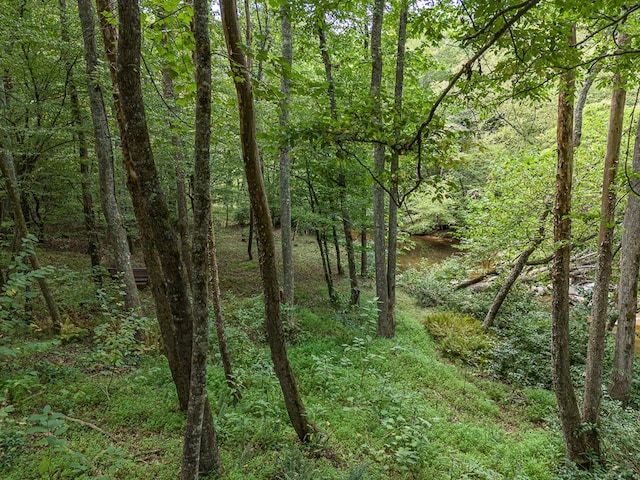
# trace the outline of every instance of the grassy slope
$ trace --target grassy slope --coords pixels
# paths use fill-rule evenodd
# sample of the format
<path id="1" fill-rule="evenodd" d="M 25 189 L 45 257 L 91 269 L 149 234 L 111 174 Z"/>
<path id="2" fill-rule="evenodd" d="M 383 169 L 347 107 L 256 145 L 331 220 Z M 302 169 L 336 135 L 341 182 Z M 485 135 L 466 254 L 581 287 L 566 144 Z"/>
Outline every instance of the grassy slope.
<path id="1" fill-rule="evenodd" d="M 246 261 L 246 245 L 237 229 L 218 232 L 219 254 L 229 340 L 236 373 L 244 385 L 242 402 L 233 406 L 214 350 L 210 372 L 210 396 L 216 413 L 226 479 L 274 479 L 278 478 L 339 479 L 353 478 L 490 479 L 551 479 L 562 452 L 561 438 L 545 426 L 544 418 L 553 416 L 553 395 L 541 390 L 516 391 L 507 386 L 478 377 L 466 369 L 441 360 L 434 343 L 420 323 L 425 313 L 408 298 L 400 293 L 397 337 L 392 341 L 375 338 L 371 324 L 375 314 L 368 304 L 358 313 L 336 313 L 327 304 L 320 263 L 311 239 L 299 236 L 295 246 L 297 265 L 298 328 L 290 332 L 290 354 L 310 417 L 320 432 L 310 447 L 299 446 L 288 421 L 266 347 L 261 323 L 260 286 L 256 261 Z M 101 474 L 124 479 L 177 479 L 184 415 L 176 410 L 176 398 L 164 358 L 156 354 L 142 356 L 137 365 L 106 369 L 97 366 L 96 345 L 89 342 L 60 346 L 44 337 L 38 340 L 0 338 L 0 344 L 17 352 L 15 357 L 0 356 L 0 383 L 5 386 L 15 410 L 10 416 L 15 432 L 24 432 L 27 426 L 20 423 L 26 416 L 41 412 L 45 405 L 72 418 L 64 422 L 70 429 L 58 436 L 68 442 L 57 449 L 34 445 L 42 435 L 13 435 L 25 444 L 16 448 L 11 469 L 0 470 L 0 478 L 13 479 L 57 478 L 93 478 Z M 0 409 L 1 432 L 10 428 Z M 339 286 L 346 297 L 347 284 L 342 280 Z M 365 289 L 365 300 L 371 297 L 370 286 Z"/>

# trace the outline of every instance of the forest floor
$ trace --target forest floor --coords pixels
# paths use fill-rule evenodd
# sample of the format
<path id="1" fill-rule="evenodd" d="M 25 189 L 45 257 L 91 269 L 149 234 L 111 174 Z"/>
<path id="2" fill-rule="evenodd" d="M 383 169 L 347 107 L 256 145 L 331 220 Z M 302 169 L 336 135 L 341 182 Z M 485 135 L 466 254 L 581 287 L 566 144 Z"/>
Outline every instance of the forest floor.
<path id="1" fill-rule="evenodd" d="M 309 416 L 319 432 L 309 445 L 299 444 L 291 428 L 272 367 L 265 339 L 257 257 L 249 261 L 240 229 L 221 229 L 217 234 L 219 263 L 228 340 L 236 376 L 242 385 L 243 399 L 235 405 L 225 382 L 213 338 L 209 372 L 209 397 L 213 406 L 224 468 L 221 479 L 546 479 L 556 479 L 562 456 L 562 440 L 556 426 L 554 394 L 544 389 L 514 387 L 488 379 L 479 372 L 447 360 L 422 324 L 428 311 L 417 306 L 407 294 L 399 291 L 397 336 L 391 341 L 375 337 L 375 312 L 370 279 L 363 279 L 362 307 L 357 310 L 329 305 L 317 248 L 311 237 L 297 236 L 295 246 L 297 307 L 294 311 L 296 326 L 287 330 L 290 356 Z M 42 251 L 42 263 L 56 263 L 56 285 L 67 320 L 61 339 L 49 336 L 39 323 L 36 311 L 28 329 L 5 322 L 0 339 L 0 478 L 8 480 L 59 479 L 176 479 L 179 472 L 184 413 L 177 410 L 177 400 L 165 359 L 159 352 L 157 326 L 148 318 L 138 319 L 121 311 L 116 287 L 107 287 L 100 302 L 94 301 L 84 256 L 75 252 Z M 348 280 L 335 276 L 344 305 L 348 297 Z M 149 289 L 142 291 L 148 317 L 152 312 Z M 133 333 L 143 327 L 147 333 L 145 342 L 138 342 Z"/>

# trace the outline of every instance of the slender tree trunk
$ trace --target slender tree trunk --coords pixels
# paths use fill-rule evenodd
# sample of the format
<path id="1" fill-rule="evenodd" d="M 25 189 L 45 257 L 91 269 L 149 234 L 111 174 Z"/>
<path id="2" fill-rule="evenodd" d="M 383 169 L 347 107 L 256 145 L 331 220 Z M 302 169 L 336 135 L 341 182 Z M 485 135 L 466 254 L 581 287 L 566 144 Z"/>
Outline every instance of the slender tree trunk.
<path id="1" fill-rule="evenodd" d="M 103 95 L 102 87 L 99 82 L 97 45 L 95 37 L 95 25 L 93 8 L 90 0 L 78 0 L 78 8 L 83 34 L 87 84 L 94 135 L 94 147 L 98 162 L 98 170 L 101 209 L 107 226 L 107 238 L 114 256 L 116 269 L 122 273 L 125 286 L 125 307 L 131 309 L 137 309 L 141 306 L 132 268 L 131 255 L 125 227 L 115 195 L 114 158 L 112 143 Z"/>
<path id="2" fill-rule="evenodd" d="M 275 371 L 283 392 L 286 407 L 293 426 L 300 440 L 307 442 L 314 430 L 307 416 L 288 357 L 282 328 L 277 268 L 272 223 L 262 176 L 256 136 L 256 126 L 252 87 L 242 46 L 235 0 L 220 0 L 223 28 L 237 94 L 244 167 L 252 205 L 255 215 L 260 267 L 264 291 L 266 329 Z"/>
<path id="3" fill-rule="evenodd" d="M 586 371 L 584 402 L 582 417 L 583 423 L 593 426 L 585 434 L 588 448 L 596 459 L 600 460 L 600 441 L 597 428 L 598 424 L 602 391 L 604 352 L 609 294 L 609 284 L 612 272 L 614 223 L 615 210 L 617 198 L 615 190 L 615 178 L 619 157 L 623 126 L 626 91 L 620 77 L 617 73 L 613 80 L 614 89 L 612 95 L 606 153 L 604 165 L 598 245 L 598 253 L 593 294 Z M 626 38 L 617 38 L 620 44 L 626 44 Z"/>
<path id="4" fill-rule="evenodd" d="M 182 257 L 184 261 L 190 284 L 193 284 L 193 272 L 191 251 L 189 225 L 187 194 L 184 167 L 184 156 L 182 150 L 182 143 L 178 135 L 173 132 L 174 125 L 172 119 L 168 121 L 171 131 L 171 142 L 175 150 L 174 154 L 176 181 L 177 225 L 181 248 Z M 170 108 L 172 112 L 176 111 L 174 103 L 175 99 L 174 85 L 168 67 L 162 68 L 163 82 L 163 92 L 165 97 L 170 104 Z"/>
<path id="5" fill-rule="evenodd" d="M 194 203 L 193 256 L 192 260 L 193 272 L 192 284 L 193 302 L 193 333 L 189 400 L 183 450 L 183 456 L 180 480 L 198 479 L 205 407 L 208 402 L 207 393 L 207 362 L 209 342 L 209 331 L 208 324 L 209 310 L 208 306 L 209 264 L 208 250 L 211 218 L 210 173 L 211 111 L 211 58 L 209 34 L 209 0 L 194 0 L 192 27 L 195 44 L 194 56 L 196 92 L 195 127 L 194 182 Z M 216 458 L 214 464 L 217 470 L 222 465 L 217 447 L 215 451 Z"/>
<path id="6" fill-rule="evenodd" d="M 242 391 L 233 372 L 226 339 L 224 320 L 222 310 L 219 276 L 213 217 L 210 224 L 208 252 L 211 292 L 214 315 L 214 321 L 220 354 L 226 381 L 237 403 L 242 399 Z"/>
<path id="7" fill-rule="evenodd" d="M 340 170 L 338 174 L 337 182 L 339 190 L 339 201 L 345 239 L 350 282 L 350 305 L 359 305 L 360 290 L 358 285 L 357 270 L 352 235 L 352 228 L 350 215 L 347 207 L 346 188 L 346 175 L 344 171 L 344 155 L 342 150 L 338 150 L 336 154 L 340 162 Z M 321 24 L 318 28 L 319 44 L 322 57 L 325 69 L 325 74 L 327 82 L 327 93 L 330 103 L 331 116 L 333 120 L 338 120 L 337 110 L 337 106 L 333 76 L 333 68 L 327 44 L 325 31 L 326 29 L 326 23 L 322 17 Z"/>
<path id="8" fill-rule="evenodd" d="M 386 253 L 385 191 L 376 180 L 373 187 L 373 208 L 374 242 L 376 282 L 376 295 L 378 299 L 378 335 L 385 337 L 393 337 L 393 328 L 389 323 L 388 286 L 387 282 Z M 385 2 L 381 0 L 375 0 L 373 8 L 373 18 L 371 30 L 371 48 L 372 70 L 370 92 L 373 104 L 372 116 L 375 123 L 381 127 L 380 111 L 381 107 L 382 60 L 381 47 L 382 26 Z M 383 144 L 376 144 L 374 148 L 373 172 L 377 180 L 382 182 L 385 170 L 385 149 Z"/>
<path id="9" fill-rule="evenodd" d="M 510 273 L 504 282 L 494 300 L 482 324 L 483 329 L 487 329 L 491 327 L 504 301 L 510 290 L 522 272 L 530 256 L 544 240 L 544 231 L 545 229 L 544 222 L 550 211 L 545 204 L 545 210 L 540 218 L 540 224 L 538 233 L 538 237 L 531 240 L 528 246 L 518 257 L 512 268 Z M 465 287 L 458 285 L 457 290 Z M 469 286 L 470 282 L 466 282 L 465 286 Z M 486 275 L 480 277 L 485 279 Z"/>
<path id="10" fill-rule="evenodd" d="M 614 399 L 620 401 L 625 405 L 628 403 L 632 380 L 635 351 L 636 331 L 636 314 L 638 306 L 638 279 L 640 263 L 640 120 L 637 125 L 633 156 L 632 171 L 629 176 L 629 190 L 624 213 L 620 261 L 620 277 L 618 287 L 618 316 L 614 358 L 609 395 Z"/>
<path id="11" fill-rule="evenodd" d="M 390 172 L 389 226 L 388 232 L 387 278 L 388 300 L 388 307 L 385 336 L 390 337 L 395 336 L 396 317 L 395 319 L 397 251 L 399 194 L 398 184 L 399 180 L 399 152 L 394 150 L 391 157 Z M 402 115 L 402 105 L 404 85 L 404 60 L 406 41 L 406 32 L 408 12 L 408 4 L 404 1 L 400 8 L 396 64 L 395 88 L 394 97 L 394 112 L 399 125 Z M 400 138 L 400 126 L 395 127 L 396 136 Z"/>
<path id="12" fill-rule="evenodd" d="M 168 303 L 172 316 L 181 377 L 180 386 L 189 385 L 191 370 L 193 323 L 193 312 L 188 293 L 188 283 L 183 270 L 177 236 L 171 224 L 169 212 L 154 163 L 146 121 L 140 78 L 140 55 L 141 41 L 140 8 L 137 0 L 119 0 L 119 37 L 117 53 L 117 74 L 113 89 L 120 94 L 118 114 L 122 130 L 125 167 L 128 177 L 128 186 L 138 215 L 141 229 L 150 228 L 145 234 L 155 247 L 161 268 L 160 276 L 155 281 L 164 281 Z M 210 408 L 206 401 L 201 442 L 200 471 L 207 471 L 220 468 L 217 444 Z M 178 394 L 188 398 L 189 387 Z"/>
<path id="13" fill-rule="evenodd" d="M 81 186 L 83 211 L 83 215 L 88 244 L 88 251 L 93 273 L 93 277 L 97 287 L 101 286 L 102 278 L 99 272 L 100 260 L 100 249 L 95 220 L 95 215 L 93 205 L 93 199 L 90 188 L 91 184 L 90 163 L 86 138 L 83 129 L 83 123 L 77 88 L 73 78 L 73 64 L 67 60 L 66 67 L 68 74 L 69 95 L 71 104 L 71 111 L 75 128 L 74 138 L 78 145 L 78 155 L 80 162 Z M 58 0 L 61 12 L 61 38 L 64 44 L 70 45 L 68 26 L 67 6 L 66 0 Z"/>
<path id="14" fill-rule="evenodd" d="M 360 265 L 360 276 L 364 277 L 368 276 L 368 262 L 367 229 L 363 228 L 360 235 L 361 260 Z"/>
<path id="15" fill-rule="evenodd" d="M 336 266 L 338 275 L 343 275 L 344 271 L 342 265 L 340 248 L 339 244 L 339 240 L 336 227 L 333 224 L 332 229 L 332 236 L 336 258 Z"/>
<path id="16" fill-rule="evenodd" d="M 584 109 L 588 95 L 588 93 L 595 79 L 595 74 L 585 79 L 585 82 L 579 93 L 574 115 L 574 128 L 573 137 L 574 149 L 578 147 L 581 143 L 582 131 L 583 115 Z"/>
<path id="17" fill-rule="evenodd" d="M 287 306 L 284 310 L 285 320 L 289 325 L 294 325 L 293 309 L 294 301 L 294 277 L 292 239 L 291 198 L 290 179 L 290 151 L 288 138 L 284 138 L 279 148 L 280 162 L 280 207 L 281 239 L 283 270 L 283 279 L 284 301 Z M 280 113 L 279 122 L 284 132 L 288 127 L 289 107 L 291 95 L 290 88 L 290 77 L 293 58 L 291 25 L 289 17 L 289 7 L 286 3 L 280 8 L 281 20 L 282 48 L 282 56 L 287 64 L 283 66 L 283 71 L 281 77 L 281 92 L 283 96 L 280 102 Z"/>
<path id="18" fill-rule="evenodd" d="M 557 161 L 555 202 L 553 212 L 555 253 L 552 270 L 552 370 L 553 380 L 565 445 L 565 452 L 568 459 L 583 467 L 588 465 L 584 436 L 580 432 L 581 422 L 580 413 L 571 377 L 569 347 L 569 266 L 571 246 L 571 202 L 573 167 L 573 107 L 575 91 L 575 70 L 569 70 L 561 75 L 558 102 L 557 137 Z M 575 26 L 573 26 L 569 44 L 575 45 Z"/>

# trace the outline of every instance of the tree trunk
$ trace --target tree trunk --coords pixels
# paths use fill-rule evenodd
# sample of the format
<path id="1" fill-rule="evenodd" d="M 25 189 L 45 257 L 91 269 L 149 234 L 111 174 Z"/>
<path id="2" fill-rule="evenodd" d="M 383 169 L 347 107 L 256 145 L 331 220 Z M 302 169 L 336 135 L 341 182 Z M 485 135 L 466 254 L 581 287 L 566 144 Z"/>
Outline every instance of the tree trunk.
<path id="1" fill-rule="evenodd" d="M 286 317 L 285 320 L 289 325 L 294 326 L 293 308 L 294 302 L 294 280 L 292 236 L 291 200 L 290 173 L 291 165 L 289 152 L 290 152 L 288 137 L 282 140 L 279 151 L 280 159 L 280 205 L 281 241 L 283 268 L 283 281 L 284 301 L 287 307 L 283 310 Z M 281 19 L 282 49 L 282 56 L 287 64 L 283 66 L 283 71 L 281 77 L 281 92 L 283 96 L 280 102 L 280 112 L 279 123 L 284 132 L 288 127 L 289 107 L 291 95 L 290 88 L 290 78 L 293 58 L 291 25 L 289 17 L 289 6 L 284 4 L 280 9 Z"/>
<path id="2" fill-rule="evenodd" d="M 592 453 L 596 460 L 600 460 L 600 441 L 597 428 L 598 424 L 602 391 L 604 353 L 609 295 L 609 284 L 612 272 L 614 223 L 615 210 L 617 198 L 615 190 L 615 178 L 619 157 L 623 127 L 626 90 L 619 74 L 615 74 L 613 80 L 613 86 L 607 144 L 604 166 L 598 244 L 598 253 L 593 294 L 587 358 L 584 400 L 582 422 L 591 426 L 585 433 L 588 448 Z M 626 36 L 619 35 L 618 43 L 622 45 L 626 43 Z"/>
<path id="3" fill-rule="evenodd" d="M 569 347 L 569 264 L 572 238 L 571 233 L 571 202 L 573 167 L 573 107 L 575 91 L 575 70 L 569 70 L 561 75 L 558 101 L 556 193 L 553 213 L 554 227 L 554 242 L 556 250 L 552 270 L 552 344 L 551 348 L 552 358 L 552 372 L 553 380 L 565 445 L 565 453 L 568 459 L 583 467 L 588 466 L 588 459 L 584 437 L 580 432 L 581 422 L 579 409 L 571 377 Z M 570 44 L 575 46 L 575 26 L 571 26 Z"/>
<path id="4" fill-rule="evenodd" d="M 595 74 L 585 79 L 585 82 L 579 93 L 574 115 L 574 128 L 573 137 L 574 149 L 578 147 L 581 143 L 583 116 L 584 108 L 586 104 L 588 93 L 595 79 Z"/>
<path id="5" fill-rule="evenodd" d="M 277 268 L 272 223 L 262 176 L 256 136 L 256 124 L 252 88 L 246 58 L 243 52 L 235 0 L 220 0 L 222 23 L 237 95 L 244 167 L 252 206 L 255 216 L 260 266 L 264 292 L 266 329 L 273 362 L 276 374 L 282 389 L 286 406 L 290 419 L 299 439 L 305 442 L 309 441 L 314 430 L 307 416 L 288 357 L 282 328 Z"/>
<path id="6" fill-rule="evenodd" d="M 368 254 L 367 247 L 368 249 L 367 242 L 367 229 L 363 228 L 360 235 L 361 260 L 360 265 L 360 277 L 368 277 Z"/>
<path id="7" fill-rule="evenodd" d="M 385 217 L 385 191 L 378 182 L 383 180 L 385 169 L 385 150 L 384 145 L 376 143 L 374 148 L 373 173 L 378 181 L 374 182 L 373 191 L 373 208 L 374 242 L 376 285 L 376 295 L 378 299 L 378 335 L 385 337 L 394 337 L 394 326 L 389 324 L 388 286 L 387 280 L 385 232 L 386 228 Z M 385 2 L 381 0 L 375 0 L 373 8 L 373 18 L 371 30 L 371 48 L 372 70 L 370 92 L 373 104 L 372 116 L 375 124 L 382 128 L 380 115 L 381 103 L 380 97 L 382 78 L 382 61 L 381 46 L 382 26 Z"/>
<path id="8" fill-rule="evenodd" d="M 171 135 L 171 142 L 175 150 L 174 154 L 176 181 L 177 225 L 181 248 L 182 257 L 184 261 L 190 284 L 193 284 L 193 272 L 191 251 L 191 247 L 189 239 L 189 226 L 187 194 L 185 179 L 184 165 L 184 157 L 182 151 L 182 143 L 178 135 L 173 132 L 174 127 L 173 123 L 170 119 L 168 123 L 172 131 Z M 174 105 L 175 97 L 174 85 L 168 67 L 162 68 L 163 82 L 163 91 L 166 99 L 171 103 L 169 107 L 173 113 L 176 110 Z"/>
<path id="9" fill-rule="evenodd" d="M 632 170 L 629 176 L 629 190 L 624 213 L 620 260 L 620 277 L 618 287 L 618 316 L 613 369 L 609 391 L 611 398 L 620 401 L 625 405 L 628 403 L 632 380 L 635 351 L 636 331 L 636 314 L 638 306 L 638 279 L 640 263 L 640 120 L 637 126 L 634 146 Z"/>
<path id="10" fill-rule="evenodd" d="M 350 305 L 359 305 L 360 290 L 358 285 L 357 270 L 352 235 L 352 228 L 350 215 L 347 207 L 346 190 L 346 175 L 344 171 L 344 155 L 341 149 L 335 153 L 340 161 L 340 170 L 338 174 L 337 182 L 339 189 L 339 201 L 345 239 L 350 282 Z M 333 120 L 337 120 L 337 106 L 333 76 L 333 67 L 329 53 L 325 34 L 326 24 L 323 16 L 321 19 L 322 24 L 318 27 L 319 45 L 325 69 L 325 75 L 327 82 L 327 93 L 330 103 L 331 116 Z"/>
<path id="11" fill-rule="evenodd" d="M 388 299 L 387 328 L 386 336 L 393 337 L 395 333 L 396 320 L 395 315 L 396 293 L 397 242 L 398 232 L 398 225 L 399 191 L 398 187 L 399 181 L 399 152 L 395 149 L 392 153 L 390 168 L 389 224 L 388 231 L 387 278 Z M 406 32 L 408 12 L 408 6 L 406 2 L 402 2 L 399 19 L 394 100 L 394 109 L 397 125 L 394 129 L 397 137 L 400 138 L 400 129 L 399 125 L 402 115 L 402 105 L 404 85 L 404 60 L 406 41 Z"/>
<path id="12" fill-rule="evenodd" d="M 80 161 L 81 186 L 84 224 L 88 243 L 88 252 L 93 273 L 93 277 L 98 289 L 102 283 L 102 278 L 98 268 L 100 264 L 100 249 L 95 220 L 95 215 L 93 205 L 93 199 L 90 188 L 91 184 L 90 163 L 86 138 L 83 129 L 83 124 L 76 84 L 73 80 L 73 63 L 67 60 L 66 67 L 68 74 L 69 96 L 70 97 L 72 120 L 75 127 L 74 139 L 78 145 L 78 157 Z M 70 45 L 66 0 L 58 0 L 61 11 L 61 38 L 64 44 Z"/>
<path id="13" fill-rule="evenodd" d="M 131 255 L 125 227 L 118 205 L 115 194 L 114 165 L 114 156 L 110 131 L 104 102 L 103 93 L 98 77 L 98 58 L 93 8 L 90 0 L 78 0 L 78 7 L 83 35 L 86 69 L 87 84 L 94 135 L 94 147 L 98 162 L 100 201 L 101 208 L 107 227 L 107 238 L 114 256 L 116 270 L 122 273 L 125 286 L 125 308 L 136 309 L 140 307 L 140 302 L 131 263 Z"/>
<path id="14" fill-rule="evenodd" d="M 487 329 L 492 326 L 499 310 L 510 290 L 522 272 L 530 256 L 544 240 L 544 231 L 545 229 L 544 222 L 549 213 L 548 205 L 545 205 L 545 210 L 540 218 L 540 225 L 537 237 L 532 240 L 527 248 L 519 255 L 514 264 L 509 275 L 505 280 L 494 300 L 482 324 L 483 329 Z M 465 282 L 467 287 L 470 282 Z M 456 289 L 462 288 L 460 285 Z M 483 279 L 486 275 L 481 277 Z"/>
<path id="15" fill-rule="evenodd" d="M 210 178 L 211 108 L 211 58 L 209 34 L 209 0 L 194 0 L 192 27 L 195 48 L 194 53 L 196 91 L 194 173 L 194 192 L 193 209 L 194 217 L 192 266 L 193 270 L 192 284 L 193 304 L 193 331 L 190 386 L 180 480 L 198 479 L 205 407 L 208 402 L 207 395 L 207 362 L 209 342 L 208 313 L 208 290 L 209 280 L 208 267 L 209 261 L 208 252 L 211 217 Z M 214 464 L 218 470 L 222 464 L 219 453 L 216 447 Z"/>
<path id="16" fill-rule="evenodd" d="M 336 266 L 338 275 L 343 275 L 344 271 L 342 265 L 340 248 L 339 244 L 339 240 L 336 227 L 333 224 L 332 229 L 332 236 L 336 258 Z"/>
<path id="17" fill-rule="evenodd" d="M 144 208 L 138 184 L 127 177 L 127 186 L 131 194 L 134 211 L 139 228 L 143 253 L 150 278 L 150 284 L 153 296 L 165 354 L 177 392 L 180 409 L 186 411 L 188 404 L 188 398 L 190 371 L 190 356 L 181 355 L 178 348 L 174 323 L 160 262 L 151 231 L 151 227 Z M 116 73 L 117 69 L 117 32 L 114 25 L 108 20 L 115 15 L 115 9 L 111 0 L 96 0 L 103 42 L 107 57 L 112 84 L 113 97 L 120 135 L 123 157 L 129 156 L 129 149 L 124 135 L 125 121 L 121 106 L 119 87 Z M 79 12 L 91 12 L 91 5 L 90 0 L 79 0 L 79 4 L 86 5 Z M 101 141 L 111 149 L 111 143 L 102 137 Z M 113 173 L 113 164 L 111 160 L 109 172 Z M 85 14 L 90 19 L 94 18 L 92 13 Z M 90 26 L 93 38 L 93 21 Z M 124 241 L 128 244 L 126 233 Z M 103 112 L 105 105 L 101 101 Z M 101 199 L 106 198 L 101 194 Z M 113 194 L 113 188 L 109 192 Z M 103 185 L 101 180 L 101 190 Z"/>
<path id="18" fill-rule="evenodd" d="M 191 373 L 193 326 L 193 312 L 188 293 L 188 283 L 183 270 L 177 236 L 171 224 L 169 212 L 154 163 L 147 126 L 140 80 L 140 56 L 141 40 L 140 9 L 137 0 L 119 0 L 119 37 L 117 53 L 116 88 L 120 95 L 119 102 L 123 143 L 128 149 L 123 152 L 129 187 L 137 214 L 141 215 L 142 221 L 138 226 L 150 229 L 145 234 L 155 247 L 161 268 L 160 277 L 151 280 L 157 282 L 163 280 L 175 331 L 176 354 L 180 362 L 180 388 L 188 387 Z M 216 439 L 209 407 L 206 401 L 201 443 L 200 470 L 207 471 L 220 468 Z M 183 399 L 190 392 L 188 388 L 181 392 Z"/>
<path id="19" fill-rule="evenodd" d="M 6 145 L 0 144 L 0 169 L 5 179 L 5 187 L 7 191 L 7 195 L 12 205 L 16 231 L 20 239 L 27 239 L 29 234 L 20 199 L 21 197 L 13 157 Z M 44 278 L 39 277 L 37 281 L 45 302 L 49 314 L 52 322 L 52 327 L 55 333 L 59 333 L 62 322 L 58 308 L 48 283 Z M 28 256 L 28 261 L 32 270 L 39 270 L 41 266 L 38 258 L 35 252 Z M 4 83 L 0 83 L 0 111 L 4 110 L 7 106 L 7 102 Z M 21 248 L 21 242 L 18 242 L 18 248 Z"/>
<path id="20" fill-rule="evenodd" d="M 221 297 L 217 259 L 214 224 L 212 217 L 210 224 L 208 251 L 210 283 L 213 309 L 214 313 L 214 322 L 216 330 L 218 345 L 226 381 L 226 382 L 232 393 L 236 402 L 239 402 L 242 398 L 241 386 L 239 385 L 233 372 L 226 339 L 224 320 L 222 313 Z"/>

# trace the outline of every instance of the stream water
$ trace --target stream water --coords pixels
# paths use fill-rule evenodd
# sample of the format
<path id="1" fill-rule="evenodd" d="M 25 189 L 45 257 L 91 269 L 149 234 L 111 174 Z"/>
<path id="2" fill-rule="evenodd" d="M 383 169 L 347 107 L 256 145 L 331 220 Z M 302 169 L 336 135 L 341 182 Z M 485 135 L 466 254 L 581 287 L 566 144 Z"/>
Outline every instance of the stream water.
<path id="1" fill-rule="evenodd" d="M 417 268 L 422 264 L 430 265 L 444 260 L 454 254 L 462 252 L 455 245 L 454 241 L 444 238 L 426 235 L 412 235 L 405 246 L 399 245 L 398 267 L 400 271 L 412 268 Z M 636 331 L 640 333 L 640 312 L 636 320 Z M 636 341 L 635 348 L 636 353 L 640 355 L 640 341 Z M 411 245 L 414 248 L 408 249 Z"/>
<path id="2" fill-rule="evenodd" d="M 398 266 L 400 270 L 405 270 L 411 268 L 418 268 L 422 262 L 428 265 L 440 262 L 452 255 L 461 251 L 455 247 L 455 243 L 450 239 L 426 235 L 412 235 L 404 245 L 399 245 Z"/>

